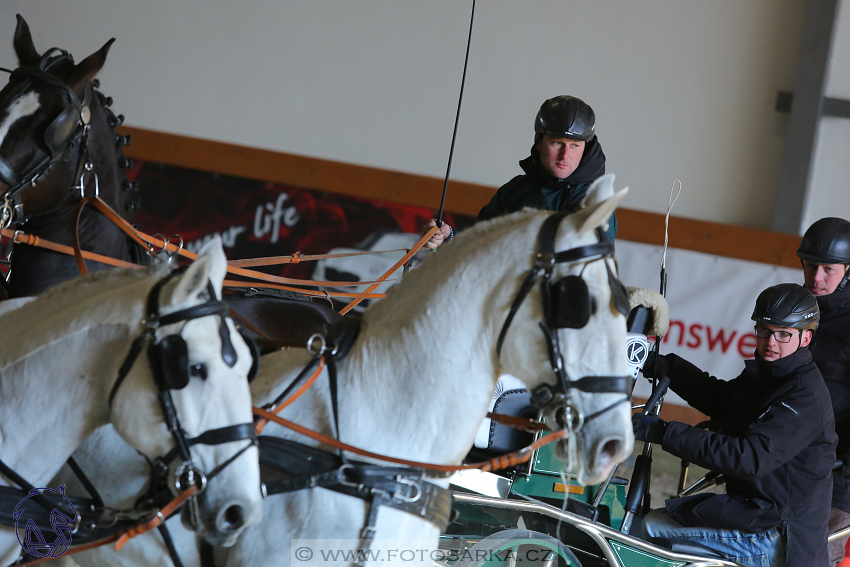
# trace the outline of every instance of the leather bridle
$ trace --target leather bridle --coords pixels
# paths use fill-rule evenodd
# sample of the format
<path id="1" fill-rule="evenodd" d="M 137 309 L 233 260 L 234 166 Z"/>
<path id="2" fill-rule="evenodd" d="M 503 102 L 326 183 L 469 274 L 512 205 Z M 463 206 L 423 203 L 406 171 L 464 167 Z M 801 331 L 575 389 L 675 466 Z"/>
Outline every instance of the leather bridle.
<path id="1" fill-rule="evenodd" d="M 573 433 L 578 432 L 584 423 L 605 413 L 618 405 L 629 401 L 631 394 L 631 381 L 629 376 L 587 376 L 572 380 L 563 365 L 557 330 L 563 328 L 583 329 L 596 309 L 595 300 L 589 294 L 586 283 L 580 276 L 570 275 L 552 283 L 552 275 L 556 264 L 586 263 L 614 258 L 614 244 L 606 239 L 601 229 L 596 228 L 597 242 L 558 252 L 554 250 L 557 230 L 564 217 L 577 210 L 573 208 L 550 215 L 543 223 L 538 235 L 537 251 L 532 269 L 528 273 L 515 297 L 497 340 L 496 355 L 500 355 L 505 336 L 515 315 L 535 283 L 540 280 L 545 321 L 538 323 L 545 337 L 551 367 L 557 379 L 557 385 L 541 384 L 531 391 L 531 403 L 539 409 L 555 415 L 559 426 Z M 572 392 L 576 390 L 589 393 L 624 393 L 624 398 L 586 417 L 572 401 Z M 613 307 L 625 316 L 629 313 L 628 293 L 605 261 Z"/>
<path id="2" fill-rule="evenodd" d="M 66 102 L 65 106 L 56 118 L 45 129 L 44 142 L 49 151 L 46 156 L 22 172 L 17 171 L 0 155 L 0 180 L 10 187 L 6 192 L 1 221 L 7 225 L 24 219 L 23 205 L 20 198 L 22 191 L 43 182 L 58 163 L 68 160 L 71 151 L 75 146 L 79 147 L 74 179 L 80 179 L 87 168 L 88 158 L 87 146 L 93 87 L 86 87 L 81 101 L 69 86 L 48 71 L 56 65 L 66 61 L 73 64 L 73 58 L 68 52 L 57 48 L 52 48 L 43 54 L 37 63 L 31 66 L 23 66 L 11 72 L 9 83 L 20 81 L 4 97 L 3 103 L 7 105 L 34 84 L 39 83 L 59 90 Z"/>
<path id="3" fill-rule="evenodd" d="M 198 486 L 198 494 L 203 491 L 208 481 L 218 474 L 249 448 L 258 444 L 253 422 L 232 425 L 206 431 L 193 438 L 188 437 L 180 422 L 172 397 L 172 390 L 184 388 L 188 383 L 190 373 L 195 376 L 196 369 L 189 369 L 185 343 L 180 335 L 172 335 L 157 342 L 156 331 L 160 327 L 209 316 L 220 317 L 219 332 L 222 342 L 221 357 L 230 368 L 237 362 L 237 355 L 230 338 L 230 331 L 226 323 L 229 316 L 229 308 L 225 302 L 217 299 L 211 284 L 208 285 L 209 301 L 164 315 L 159 312 L 159 295 L 164 285 L 184 270 L 178 268 L 155 284 L 148 295 L 142 332 L 134 341 L 118 372 L 118 377 L 109 394 L 108 402 L 111 409 L 115 396 L 143 348 L 147 347 L 147 354 L 158 392 L 158 397 L 166 424 L 175 442 L 175 447 L 165 455 L 154 460 L 153 465 L 154 474 L 164 475 L 168 470 L 168 464 L 177 456 L 182 457 L 182 463 L 176 468 L 174 486 L 169 486 L 175 494 L 194 486 Z M 191 454 L 191 447 L 198 444 L 216 445 L 248 439 L 248 444 L 208 474 L 197 467 Z"/>

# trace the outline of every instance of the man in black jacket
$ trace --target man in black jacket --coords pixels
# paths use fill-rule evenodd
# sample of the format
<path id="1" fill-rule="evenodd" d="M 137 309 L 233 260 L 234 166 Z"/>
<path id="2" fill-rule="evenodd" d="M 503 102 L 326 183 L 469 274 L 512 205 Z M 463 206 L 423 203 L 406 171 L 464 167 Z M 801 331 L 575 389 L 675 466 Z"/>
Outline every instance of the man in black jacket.
<path id="1" fill-rule="evenodd" d="M 814 222 L 804 235 L 797 253 L 803 264 L 805 287 L 816 296 L 821 314 L 820 325 L 810 348 L 815 362 L 822 374 L 831 397 L 835 418 L 835 426 L 838 437 L 837 455 L 844 465 L 833 474 L 832 508 L 829 525 L 830 532 L 850 525 L 850 439 L 850 288 L 847 277 L 850 266 L 850 222 L 839 218 L 824 218 Z M 844 558 L 847 536 L 829 543 L 830 565 L 836 565 Z"/>
<path id="2" fill-rule="evenodd" d="M 534 127 L 535 134 L 530 156 L 519 162 L 524 174 L 515 177 L 498 189 L 492 200 L 479 211 L 478 220 L 485 220 L 521 210 L 526 207 L 554 211 L 560 211 L 582 200 L 593 181 L 604 175 L 606 158 L 595 133 L 595 114 L 591 107 L 576 97 L 561 94 L 545 101 L 536 115 Z M 440 230 L 426 243 L 426 247 L 434 249 L 453 237 L 453 230 L 444 223 Z M 607 236 L 612 242 L 617 234 L 617 217 L 613 212 L 608 223 Z M 423 234 L 436 225 L 436 220 L 432 219 L 423 229 Z"/>
<path id="3" fill-rule="evenodd" d="M 710 416 L 717 431 L 707 431 L 677 422 L 666 423 L 658 418 L 636 415 L 633 419 L 636 439 L 661 444 L 666 451 L 725 476 L 727 494 L 704 494 L 667 500 L 665 509 L 651 511 L 644 519 L 643 528 L 645 536 L 684 539 L 707 545 L 745 566 L 827 567 L 828 557 L 826 540 L 836 441 L 830 395 L 807 347 L 818 324 L 819 310 L 814 296 L 798 284 L 781 284 L 764 290 L 758 297 L 752 317 L 756 324 L 757 347 L 754 360 L 746 360 L 743 374 L 730 381 L 717 380 L 674 354 L 657 358 L 659 371 L 670 377 L 670 387 L 694 407 Z"/>

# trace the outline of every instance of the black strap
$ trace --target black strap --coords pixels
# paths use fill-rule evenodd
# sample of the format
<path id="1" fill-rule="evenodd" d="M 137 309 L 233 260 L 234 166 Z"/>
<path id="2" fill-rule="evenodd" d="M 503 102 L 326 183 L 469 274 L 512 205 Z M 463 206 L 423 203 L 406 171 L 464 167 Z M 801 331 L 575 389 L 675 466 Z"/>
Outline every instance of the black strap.
<path id="1" fill-rule="evenodd" d="M 142 334 L 137 337 L 133 342 L 129 351 L 118 371 L 118 376 L 110 392 L 108 400 L 108 405 L 111 409 L 115 395 L 122 384 L 139 355 L 148 339 L 148 335 Z"/>
<path id="2" fill-rule="evenodd" d="M 545 273 L 542 269 L 533 269 L 528 273 L 515 298 L 500 332 L 497 342 L 496 349 L 497 357 L 500 356 L 502 345 L 509 327 L 513 319 L 525 298 L 532 288 L 537 279 Z"/>
<path id="3" fill-rule="evenodd" d="M 157 527 L 162 537 L 173 563 L 174 567 L 184 567 L 172 538 L 165 522 L 163 522 Z"/>
<path id="4" fill-rule="evenodd" d="M 67 463 L 71 469 L 75 474 L 91 497 L 96 507 L 100 508 L 104 508 L 104 503 L 99 493 L 83 470 L 72 455 L 68 460 Z"/>
<path id="5" fill-rule="evenodd" d="M 325 357 L 325 361 L 329 379 L 329 385 L 335 434 L 338 441 L 341 441 L 339 422 L 338 397 L 338 380 L 335 357 L 332 354 Z M 344 452 L 341 449 L 337 449 L 341 458 L 345 463 L 346 459 Z"/>
<path id="6" fill-rule="evenodd" d="M 593 393 L 624 393 L 630 396 L 632 384 L 630 377 L 626 376 L 589 376 L 571 381 L 571 387 L 584 392 Z"/>
<path id="7" fill-rule="evenodd" d="M 271 409 L 275 408 L 279 404 L 290 395 L 290 393 L 304 381 L 312 372 L 318 364 L 321 358 L 312 358 L 310 362 L 306 365 L 292 383 L 284 389 L 284 391 L 272 402 L 264 407 Z"/>
<path id="8" fill-rule="evenodd" d="M 206 431 L 198 436 L 188 440 L 191 447 L 197 444 L 212 445 L 217 445 L 247 439 L 253 440 L 256 439 L 256 431 L 253 423 L 240 423 Z"/>
<path id="9" fill-rule="evenodd" d="M 248 440 L 255 444 L 257 439 L 255 426 L 253 422 L 251 423 L 236 424 L 207 431 L 194 438 L 187 438 L 186 441 L 189 447 L 199 444 L 210 445 L 215 445 L 244 440 Z M 168 463 L 181 451 L 176 445 L 165 455 L 158 459 L 163 463 Z"/>

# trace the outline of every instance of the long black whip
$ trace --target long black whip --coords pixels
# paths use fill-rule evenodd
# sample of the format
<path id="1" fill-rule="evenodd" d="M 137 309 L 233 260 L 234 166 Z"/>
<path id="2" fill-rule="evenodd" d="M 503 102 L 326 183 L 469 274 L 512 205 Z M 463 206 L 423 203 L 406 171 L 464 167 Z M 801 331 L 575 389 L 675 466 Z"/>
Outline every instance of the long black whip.
<path id="1" fill-rule="evenodd" d="M 456 116 L 448 161 L 441 202 L 437 219 L 437 226 L 441 228 L 447 190 L 457 132 L 461 108 L 464 87 L 471 42 L 471 37 L 474 19 L 475 5 L 475 0 L 472 1 L 472 11 L 470 21 L 465 59 Z"/>

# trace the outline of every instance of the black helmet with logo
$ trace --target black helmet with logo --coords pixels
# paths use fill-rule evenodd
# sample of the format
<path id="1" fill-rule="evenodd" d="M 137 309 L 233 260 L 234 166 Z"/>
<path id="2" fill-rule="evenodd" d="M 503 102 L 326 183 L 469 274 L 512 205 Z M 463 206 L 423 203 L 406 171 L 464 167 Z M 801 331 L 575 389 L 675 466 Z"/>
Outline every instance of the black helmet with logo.
<path id="1" fill-rule="evenodd" d="M 841 218 L 827 217 L 819 220 L 812 224 L 805 233 L 797 252 L 797 256 L 802 260 L 818 264 L 850 264 L 850 222 Z"/>
<path id="2" fill-rule="evenodd" d="M 581 100 L 572 96 L 562 95 L 545 100 L 536 116 L 534 128 L 536 133 L 548 135 L 554 137 L 572 139 L 582 141 L 588 141 L 593 137 L 595 129 L 595 115 L 591 107 Z"/>
<path id="3" fill-rule="evenodd" d="M 784 283 L 767 288 L 759 295 L 751 318 L 758 323 L 798 329 L 808 329 L 813 331 L 817 328 L 820 316 L 819 307 L 815 296 L 802 286 L 791 283 Z"/>

